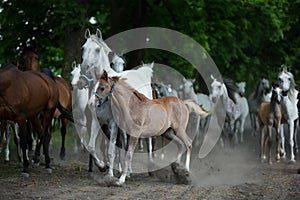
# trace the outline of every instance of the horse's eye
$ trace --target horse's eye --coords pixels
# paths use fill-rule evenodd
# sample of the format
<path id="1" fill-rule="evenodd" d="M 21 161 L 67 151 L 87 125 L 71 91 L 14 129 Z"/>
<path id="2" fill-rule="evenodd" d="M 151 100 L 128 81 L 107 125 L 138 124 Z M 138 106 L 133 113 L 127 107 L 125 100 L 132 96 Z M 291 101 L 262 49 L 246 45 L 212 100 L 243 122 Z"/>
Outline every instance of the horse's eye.
<path id="1" fill-rule="evenodd" d="M 218 89 L 221 89 L 221 86 L 218 86 Z"/>
<path id="2" fill-rule="evenodd" d="M 100 48 L 96 48 L 95 50 L 97 54 L 98 53 L 100 52 Z"/>
<path id="3" fill-rule="evenodd" d="M 279 80 L 277 81 L 282 82 L 282 79 L 280 78 L 277 79 Z"/>
<path id="4" fill-rule="evenodd" d="M 291 78 L 288 78 L 289 81 L 291 81 Z"/>
<path id="5" fill-rule="evenodd" d="M 105 87 L 100 87 L 100 91 L 103 92 L 105 89 Z"/>

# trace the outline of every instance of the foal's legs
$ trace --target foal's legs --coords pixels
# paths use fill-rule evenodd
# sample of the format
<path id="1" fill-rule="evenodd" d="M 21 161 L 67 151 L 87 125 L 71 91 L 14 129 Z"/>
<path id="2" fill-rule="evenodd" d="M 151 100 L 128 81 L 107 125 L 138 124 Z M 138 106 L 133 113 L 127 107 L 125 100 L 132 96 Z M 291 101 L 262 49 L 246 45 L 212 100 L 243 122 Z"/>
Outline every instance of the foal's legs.
<path id="1" fill-rule="evenodd" d="M 108 176 L 112 177 L 114 176 L 113 171 L 115 157 L 116 153 L 115 154 L 115 149 L 117 137 L 118 130 L 117 132 L 117 126 L 115 122 L 113 121 L 112 120 L 109 124 L 110 139 L 108 151 L 109 163 L 109 169 Z"/>
<path id="2" fill-rule="evenodd" d="M 131 136 L 130 135 L 129 144 L 128 150 L 126 154 L 124 170 L 122 174 L 117 183 L 118 185 L 122 185 L 125 181 L 126 176 L 128 171 L 129 166 L 131 165 L 132 157 L 133 153 L 138 141 L 138 138 Z"/>
<path id="3" fill-rule="evenodd" d="M 268 141 L 269 158 L 269 164 L 272 164 L 272 154 L 271 156 L 272 149 L 271 151 L 272 143 L 272 133 L 271 131 L 272 127 L 273 126 L 269 125 L 267 127 L 267 135 L 265 136 L 264 143 L 264 150 L 266 153 L 266 146 Z"/>
<path id="4" fill-rule="evenodd" d="M 279 162 L 280 160 L 280 145 L 281 141 L 280 132 L 280 125 L 279 123 L 275 126 L 276 132 L 276 141 L 277 145 L 276 158 L 276 162 Z"/>
<path id="5" fill-rule="evenodd" d="M 285 145 L 285 139 L 284 128 L 284 124 L 281 124 L 280 129 L 281 144 L 281 150 L 280 150 L 282 155 L 281 157 L 285 159 L 286 158 Z"/>

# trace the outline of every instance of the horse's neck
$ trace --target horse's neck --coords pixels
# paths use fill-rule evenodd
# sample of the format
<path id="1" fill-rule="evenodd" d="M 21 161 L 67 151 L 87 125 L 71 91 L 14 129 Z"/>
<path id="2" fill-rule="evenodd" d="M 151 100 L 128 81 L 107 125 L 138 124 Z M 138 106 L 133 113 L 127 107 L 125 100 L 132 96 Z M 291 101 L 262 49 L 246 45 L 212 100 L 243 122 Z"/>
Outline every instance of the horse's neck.
<path id="1" fill-rule="evenodd" d="M 184 98 L 187 99 L 191 99 L 197 102 L 197 96 L 194 90 L 193 89 L 188 93 L 184 93 Z"/>
<path id="2" fill-rule="evenodd" d="M 271 97 L 270 105 L 270 109 L 272 112 L 276 112 L 279 110 L 276 108 L 280 108 L 280 105 L 272 98 Z"/>
<path id="3" fill-rule="evenodd" d="M 134 90 L 125 82 L 126 81 L 120 80 L 115 84 L 114 90 L 112 94 L 112 104 L 121 111 L 122 111 L 123 116 L 125 119 L 129 117 L 130 115 L 129 104 L 133 102 L 134 102 L 135 107 L 134 105 L 132 108 L 139 108 L 144 106 L 140 106 L 139 103 L 142 101 L 134 94 Z"/>

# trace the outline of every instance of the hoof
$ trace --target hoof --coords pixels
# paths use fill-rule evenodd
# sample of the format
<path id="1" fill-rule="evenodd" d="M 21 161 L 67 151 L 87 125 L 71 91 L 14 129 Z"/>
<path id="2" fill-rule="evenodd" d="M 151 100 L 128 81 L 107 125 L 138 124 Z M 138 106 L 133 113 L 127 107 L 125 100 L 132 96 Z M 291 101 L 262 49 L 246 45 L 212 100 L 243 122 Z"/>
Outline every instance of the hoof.
<path id="1" fill-rule="evenodd" d="M 34 162 L 31 164 L 35 167 L 39 167 L 40 163 L 41 162 Z"/>
<path id="2" fill-rule="evenodd" d="M 46 172 L 50 174 L 52 173 L 52 168 L 46 168 Z"/>
<path id="3" fill-rule="evenodd" d="M 29 176 L 29 173 L 27 172 L 22 172 L 21 175 L 26 178 L 30 177 Z"/>
<path id="4" fill-rule="evenodd" d="M 63 160 L 64 160 L 66 153 L 60 153 L 60 159 Z"/>
<path id="5" fill-rule="evenodd" d="M 297 173 L 298 174 L 300 174 L 300 168 L 298 168 Z"/>
<path id="6" fill-rule="evenodd" d="M 295 164 L 297 162 L 295 160 L 291 160 L 287 163 L 290 164 Z"/>
<path id="7" fill-rule="evenodd" d="M 124 186 L 122 185 L 124 184 L 119 181 L 118 181 L 113 185 L 120 187 Z"/>
<path id="8" fill-rule="evenodd" d="M 93 178 L 94 177 L 94 173 L 92 172 L 88 172 L 88 176 L 89 178 Z"/>
<path id="9" fill-rule="evenodd" d="M 273 164 L 272 161 L 269 161 L 268 164 L 271 165 Z"/>
<path id="10" fill-rule="evenodd" d="M 117 187 L 122 186 L 117 184 L 118 183 L 118 179 L 116 177 L 106 176 L 104 178 L 104 182 L 106 186 L 111 187 Z"/>

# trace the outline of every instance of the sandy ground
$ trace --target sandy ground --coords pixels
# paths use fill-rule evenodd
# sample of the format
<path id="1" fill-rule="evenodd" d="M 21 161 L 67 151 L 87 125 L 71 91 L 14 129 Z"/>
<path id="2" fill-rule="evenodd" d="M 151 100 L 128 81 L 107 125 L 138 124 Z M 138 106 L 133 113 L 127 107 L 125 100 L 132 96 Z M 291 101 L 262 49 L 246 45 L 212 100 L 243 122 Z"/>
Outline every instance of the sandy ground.
<path id="1" fill-rule="evenodd" d="M 299 161 L 292 165 L 283 160 L 279 163 L 275 163 L 275 155 L 274 153 L 273 165 L 261 164 L 259 158 L 259 154 L 258 137 L 251 136 L 248 129 L 245 134 L 245 142 L 232 148 L 223 148 L 216 146 L 210 154 L 205 158 L 201 160 L 194 155 L 192 157 L 190 179 L 193 181 L 187 185 L 174 183 L 174 175 L 170 166 L 154 173 L 154 176 L 149 176 L 148 173 L 140 174 L 132 174 L 131 178 L 127 179 L 125 185 L 121 187 L 109 187 L 106 183 L 107 178 L 105 174 L 95 170 L 93 178 L 89 177 L 87 171 L 88 153 L 81 150 L 75 154 L 70 146 L 67 150 L 67 154 L 65 160 L 60 160 L 57 147 L 51 150 L 53 172 L 50 174 L 46 172 L 43 165 L 29 168 L 31 173 L 29 178 L 25 178 L 20 174 L 21 168 L 21 164 L 16 161 L 4 164 L 3 157 L 1 157 L 0 168 L 0 199 L 6 200 L 11 199 L 300 199 L 300 175 L 296 173 L 300 165 Z"/>

